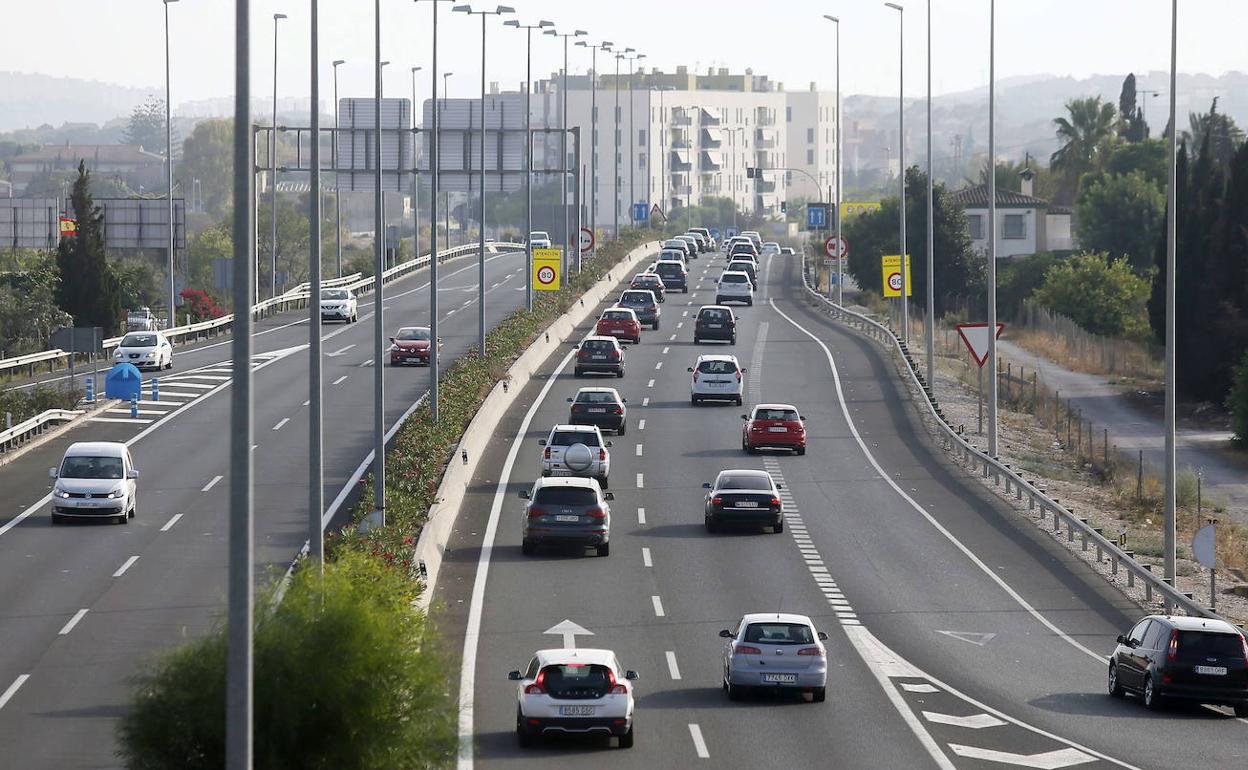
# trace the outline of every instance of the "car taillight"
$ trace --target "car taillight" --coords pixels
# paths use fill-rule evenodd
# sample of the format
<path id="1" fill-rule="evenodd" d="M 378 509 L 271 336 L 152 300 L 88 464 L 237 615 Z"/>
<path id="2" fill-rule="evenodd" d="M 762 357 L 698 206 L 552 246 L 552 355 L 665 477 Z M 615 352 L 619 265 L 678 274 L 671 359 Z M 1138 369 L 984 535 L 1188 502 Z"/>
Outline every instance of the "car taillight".
<path id="1" fill-rule="evenodd" d="M 528 510 L 528 517 L 538 517 L 546 515 L 547 511 L 543 508 L 536 506 L 531 506 Z"/>
<path id="2" fill-rule="evenodd" d="M 738 382 L 742 382 L 742 374 L 739 368 L 736 372 L 736 378 Z"/>
<path id="3" fill-rule="evenodd" d="M 619 360 L 620 356 L 620 352 L 618 351 L 612 351 L 610 355 L 612 360 Z"/>
<path id="4" fill-rule="evenodd" d="M 800 648 L 797 653 L 798 656 L 810 656 L 823 657 L 824 653 L 823 649 L 816 647 Z"/>
<path id="5" fill-rule="evenodd" d="M 771 506 L 775 507 L 779 507 L 781 504 L 781 500 L 777 497 L 772 497 L 770 503 Z"/>
<path id="6" fill-rule="evenodd" d="M 609 407 L 612 414 L 622 414 L 622 409 L 618 406 Z"/>
<path id="7" fill-rule="evenodd" d="M 1169 640 L 1167 656 L 1167 660 L 1171 662 L 1175 661 L 1177 657 L 1178 647 L 1178 639 L 1179 633 L 1178 629 L 1172 629 L 1172 630 Z"/>
<path id="8" fill-rule="evenodd" d="M 693 382 L 697 382 L 699 378 L 699 372 L 700 371 L 696 370 L 693 373 Z"/>
<path id="9" fill-rule="evenodd" d="M 747 645 L 737 644 L 734 647 L 734 655 L 760 655 L 761 651 L 759 648 Z"/>
<path id="10" fill-rule="evenodd" d="M 609 685 L 608 694 L 627 694 L 627 687 L 623 684 L 618 682 L 613 671 L 608 668 Z"/>
<path id="11" fill-rule="evenodd" d="M 544 449 L 544 459 L 550 460 L 551 456 L 551 449 L 552 448 L 548 447 Z"/>
<path id="12" fill-rule="evenodd" d="M 525 694 L 547 694 L 544 685 L 544 677 L 545 671 L 544 669 L 539 672 L 534 683 L 525 687 Z"/>
<path id="13" fill-rule="evenodd" d="M 604 462 L 607 460 L 607 454 L 606 449 L 600 448 L 599 453 L 599 461 Z"/>
<path id="14" fill-rule="evenodd" d="M 723 501 L 722 496 L 714 496 L 711 501 L 713 505 L 722 505 Z"/>
<path id="15" fill-rule="evenodd" d="M 586 515 L 595 519 L 605 519 L 606 515 L 606 511 L 600 507 L 595 507 L 586 511 Z"/>

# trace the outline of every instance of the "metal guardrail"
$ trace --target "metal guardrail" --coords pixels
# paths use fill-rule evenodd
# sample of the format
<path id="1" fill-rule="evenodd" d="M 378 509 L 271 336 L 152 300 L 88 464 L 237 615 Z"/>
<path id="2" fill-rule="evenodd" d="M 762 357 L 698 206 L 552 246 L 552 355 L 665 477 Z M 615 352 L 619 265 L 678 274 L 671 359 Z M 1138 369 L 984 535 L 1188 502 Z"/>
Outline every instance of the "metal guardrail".
<path id="1" fill-rule="evenodd" d="M 309 285 L 304 283 L 281 295 L 263 301 L 251 307 L 254 319 L 291 309 L 305 307 L 310 298 Z M 195 340 L 224 332 L 233 322 L 233 314 L 228 314 L 219 318 L 164 330 L 163 334 L 172 341 L 188 338 Z M 47 362 L 50 373 L 54 369 L 56 362 L 71 355 L 65 351 L 57 349 L 0 360 L 0 374 L 27 366 L 33 376 L 35 366 Z M 371 293 L 375 279 L 357 274 L 324 282 L 323 288 L 345 288 L 361 294 Z M 395 266 L 383 272 L 383 282 L 389 282 L 427 266 L 430 259 L 428 254 Z M 478 244 L 468 244 L 439 252 L 439 263 L 477 252 Z M 486 249 L 523 249 L 526 244 L 505 242 L 486 243 Z M 117 346 L 123 337 L 119 336 L 103 340 L 103 349 L 107 351 Z"/>
<path id="2" fill-rule="evenodd" d="M 1134 587 L 1137 578 L 1144 583 L 1146 601 L 1152 601 L 1154 592 L 1159 593 L 1167 606 L 1180 608 L 1188 615 L 1227 620 L 1215 612 L 1195 601 L 1191 595 L 1180 591 L 1134 558 L 1134 552 L 1105 537 L 1101 530 L 1048 496 L 1014 469 L 963 438 L 949 423 L 906 346 L 889 326 L 836 304 L 813 288 L 803 269 L 803 285 L 809 297 L 833 316 L 895 350 L 905 362 L 909 379 L 923 396 L 921 403 L 949 442 L 950 448 L 970 467 L 974 467 L 998 487 L 1004 483 L 1004 495 L 1014 494 L 1017 501 L 1027 500 L 1030 511 L 1039 508 L 1042 520 L 1051 514 L 1053 536 L 1059 536 L 1065 528 L 1067 542 L 1072 543 L 1079 536 L 1083 552 L 1095 546 L 1098 564 L 1109 558 L 1112 577 L 1125 569 L 1128 587 Z"/>
<path id="3" fill-rule="evenodd" d="M 32 437 L 43 433 L 50 423 L 71 420 L 83 414 L 83 410 L 66 410 L 57 409 L 49 410 L 0 432 L 0 456 L 12 450 Z"/>

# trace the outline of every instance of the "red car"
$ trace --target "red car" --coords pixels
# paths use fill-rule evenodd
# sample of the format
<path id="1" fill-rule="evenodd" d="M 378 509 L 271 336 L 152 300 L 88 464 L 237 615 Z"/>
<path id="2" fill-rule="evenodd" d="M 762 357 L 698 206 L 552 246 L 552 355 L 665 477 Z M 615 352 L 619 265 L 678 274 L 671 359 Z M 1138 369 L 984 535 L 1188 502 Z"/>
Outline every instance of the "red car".
<path id="1" fill-rule="evenodd" d="M 392 345 L 390 352 L 390 365 L 422 364 L 429 365 L 430 359 L 432 334 L 428 327 L 404 327 L 399 329 L 395 336 L 390 338 Z M 438 352 L 441 353 L 442 346 L 439 338 L 438 343 Z"/>
<path id="2" fill-rule="evenodd" d="M 610 308 L 605 310 L 597 323 L 594 334 L 597 336 L 614 337 L 618 339 L 639 343 L 641 339 L 641 325 L 634 310 L 623 308 Z"/>
<path id="3" fill-rule="evenodd" d="M 748 454 L 754 454 L 764 448 L 789 450 L 798 455 L 804 455 L 806 451 L 806 431 L 803 423 L 805 418 L 801 417 L 794 406 L 782 404 L 761 404 L 754 407 L 752 414 L 741 416 L 745 423 L 742 430 L 742 449 Z"/>

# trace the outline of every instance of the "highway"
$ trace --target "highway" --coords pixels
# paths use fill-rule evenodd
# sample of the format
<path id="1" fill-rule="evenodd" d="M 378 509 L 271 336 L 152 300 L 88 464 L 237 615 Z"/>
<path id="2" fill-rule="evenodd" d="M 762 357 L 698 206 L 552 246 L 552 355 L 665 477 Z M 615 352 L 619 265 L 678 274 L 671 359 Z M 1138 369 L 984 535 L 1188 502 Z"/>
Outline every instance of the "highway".
<path id="1" fill-rule="evenodd" d="M 229 346 L 226 340 L 175 349 L 175 369 L 161 373 L 161 401 L 141 404 L 138 422 L 130 420 L 128 410 L 104 415 L 0 467 L 0 582 L 6 594 L 0 629 L 0 766 L 29 768 L 97 768 L 118 766 L 113 730 L 128 700 L 128 680 L 147 656 L 210 629 L 225 611 L 228 493 Z M 284 570 L 307 538 L 307 314 L 291 312 L 264 320 L 255 331 L 255 530 L 257 583 L 266 585 Z M 324 327 L 325 500 L 334 501 L 372 448 L 372 300 L 361 300 L 358 324 Z M 137 516 L 128 526 L 88 523 L 53 527 L 47 514 L 48 468 L 57 464 L 67 443 L 85 440 L 130 441 L 140 475 Z M 439 276 L 445 362 L 476 345 L 477 262 L 471 259 L 446 262 Z M 487 257 L 487 323 L 493 325 L 524 303 L 523 254 L 507 253 Z M 390 284 L 386 290 L 386 329 L 428 323 L 428 282 L 423 270 Z M 386 425 L 391 425 L 428 387 L 427 368 L 386 368 Z"/>
<path id="2" fill-rule="evenodd" d="M 628 349 L 626 378 L 607 382 L 629 399 L 629 433 L 612 439 L 612 551 L 607 559 L 543 550 L 531 558 L 520 555 L 521 491 L 538 475 L 538 438 L 567 417 L 566 398 L 591 380 L 573 378 L 566 352 L 553 354 L 496 431 L 499 438 L 470 487 L 441 574 L 437 597 L 453 650 L 462 650 L 460 731 L 471 738 L 460 767 L 571 767 L 593 762 L 622 767 L 675 767 L 706 760 L 727 767 L 1248 767 L 1248 724 L 1219 709 L 1192 707 L 1157 713 L 1105 694 L 1106 654 L 1142 612 L 1080 561 L 944 457 L 922 426 L 884 351 L 803 305 L 799 263 L 792 257 L 765 258 L 755 305 L 738 311 L 740 337 L 734 348 L 692 344 L 692 315 L 710 301 L 723 257 L 702 258 L 691 267 L 692 293 L 669 295 L 660 329 Z M 535 649 L 561 646 L 560 636 L 543 633 L 566 618 L 592 632 L 576 644 L 615 649 L 625 667 L 639 671 L 634 749 L 605 748 L 599 741 L 563 740 L 521 750 L 515 742 L 515 689 L 506 672 L 524 667 Z M 830 635 L 827 703 L 766 696 L 730 703 L 720 689 L 720 629 L 733 627 L 743 613 L 770 610 L 804 613 Z M 707 534 L 702 525 L 702 483 L 731 467 L 767 469 L 785 486 L 786 532 Z M 740 413 L 760 401 L 794 403 L 806 417 L 810 440 L 806 456 L 746 455 L 740 450 Z M 700 352 L 733 352 L 747 369 L 746 406 L 690 405 L 687 368 Z"/>

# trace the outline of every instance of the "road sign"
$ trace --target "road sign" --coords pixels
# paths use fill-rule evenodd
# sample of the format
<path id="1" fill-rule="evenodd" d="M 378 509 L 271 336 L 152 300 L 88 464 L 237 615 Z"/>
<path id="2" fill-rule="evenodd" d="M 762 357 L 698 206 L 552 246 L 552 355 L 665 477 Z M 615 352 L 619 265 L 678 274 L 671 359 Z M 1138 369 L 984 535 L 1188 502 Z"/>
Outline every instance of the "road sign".
<path id="1" fill-rule="evenodd" d="M 814 230 L 822 230 L 828 228 L 828 216 L 829 212 L 828 205 L 824 203 L 808 203 L 806 210 L 807 228 Z"/>
<path id="2" fill-rule="evenodd" d="M 657 203 L 650 208 L 649 215 L 651 219 L 658 219 L 665 223 L 668 221 L 666 214 L 661 210 Z"/>
<path id="3" fill-rule="evenodd" d="M 839 238 L 834 235 L 828 237 L 825 241 L 825 253 L 826 257 L 825 262 L 847 257 L 849 253 L 848 241 L 843 236 Z"/>
<path id="4" fill-rule="evenodd" d="M 582 227 L 579 233 L 579 248 L 582 253 L 586 253 L 592 250 L 596 242 L 593 231 L 590 228 Z"/>
<path id="5" fill-rule="evenodd" d="M 978 366 L 982 368 L 988 359 L 989 332 L 987 323 L 977 323 L 973 324 L 959 324 L 956 328 L 965 345 L 972 355 Z M 996 335 L 998 339 L 1005 327 L 1005 323 L 997 323 Z"/>
<path id="6" fill-rule="evenodd" d="M 1216 555 L 1215 551 L 1216 535 L 1216 524 L 1207 524 L 1200 527 L 1193 536 L 1192 545 L 1192 553 L 1200 564 L 1207 568 L 1216 568 Z"/>
<path id="7" fill-rule="evenodd" d="M 710 228 L 709 232 L 711 236 L 714 240 L 719 241 L 720 239 L 721 233 L 720 229 L 716 228 Z"/>
<path id="8" fill-rule="evenodd" d="M 727 228 L 726 233 L 726 238 L 729 239 L 739 236 L 739 229 L 735 228 Z"/>
<path id="9" fill-rule="evenodd" d="M 888 298 L 901 297 L 903 285 L 901 271 L 901 255 L 883 255 L 881 259 L 883 283 L 883 297 Z M 912 259 L 906 258 L 906 269 L 905 292 L 907 297 L 912 296 L 913 284 L 911 280 L 911 269 Z"/>
<path id="10" fill-rule="evenodd" d="M 562 249 L 533 249 L 533 285 L 536 290 L 549 291 L 559 290 L 561 285 Z"/>
<path id="11" fill-rule="evenodd" d="M 648 220 L 649 214 L 649 207 L 643 202 L 641 203 L 634 203 L 632 207 L 632 219 L 636 222 L 644 222 Z"/>

